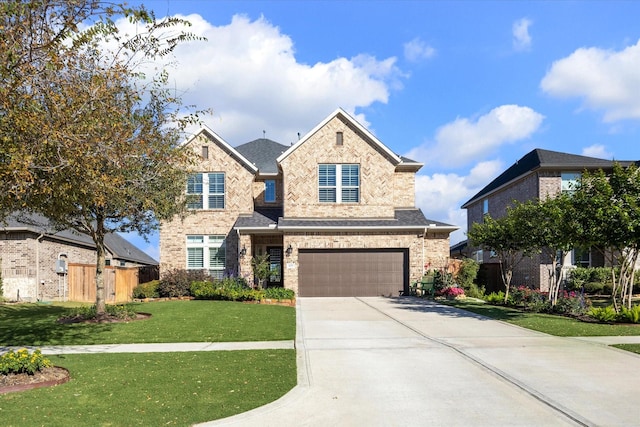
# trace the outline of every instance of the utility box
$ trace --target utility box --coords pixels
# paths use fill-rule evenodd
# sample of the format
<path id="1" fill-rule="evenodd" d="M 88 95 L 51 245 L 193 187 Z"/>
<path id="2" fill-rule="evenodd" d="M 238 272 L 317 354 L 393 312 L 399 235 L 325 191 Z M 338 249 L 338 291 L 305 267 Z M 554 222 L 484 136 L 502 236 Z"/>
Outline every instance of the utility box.
<path id="1" fill-rule="evenodd" d="M 58 259 L 56 262 L 56 273 L 61 274 L 66 274 L 67 272 L 67 264 L 66 260 L 62 259 Z"/>

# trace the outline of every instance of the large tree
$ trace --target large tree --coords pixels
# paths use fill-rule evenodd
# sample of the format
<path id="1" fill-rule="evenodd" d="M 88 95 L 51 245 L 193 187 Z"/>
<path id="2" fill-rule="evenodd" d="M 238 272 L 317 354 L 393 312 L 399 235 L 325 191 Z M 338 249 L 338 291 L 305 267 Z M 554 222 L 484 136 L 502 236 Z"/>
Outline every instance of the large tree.
<path id="1" fill-rule="evenodd" d="M 0 2 L 0 21 L 5 37 L 2 46 L 2 78 L 5 85 L 0 91 L 0 158 L 2 190 L 0 214 L 16 210 L 42 213 L 59 229 L 70 228 L 91 236 L 96 246 L 96 303 L 99 316 L 105 313 L 105 301 L 103 275 L 106 251 L 103 239 L 107 233 L 135 231 L 145 236 L 158 227 L 159 221 L 184 212 L 185 204 L 182 195 L 194 154 L 179 145 L 185 125 L 196 121 L 197 115 L 182 111 L 180 99 L 167 88 L 168 74 L 162 66 L 156 75 L 143 74 L 141 66 L 169 53 L 179 42 L 195 38 L 175 28 L 188 23 L 177 19 L 158 21 L 143 9 L 106 6 L 92 0 L 42 1 Z M 111 19 L 122 14 L 140 25 L 141 31 L 132 36 L 121 35 Z M 87 29 L 80 29 L 90 16 L 96 19 Z"/>

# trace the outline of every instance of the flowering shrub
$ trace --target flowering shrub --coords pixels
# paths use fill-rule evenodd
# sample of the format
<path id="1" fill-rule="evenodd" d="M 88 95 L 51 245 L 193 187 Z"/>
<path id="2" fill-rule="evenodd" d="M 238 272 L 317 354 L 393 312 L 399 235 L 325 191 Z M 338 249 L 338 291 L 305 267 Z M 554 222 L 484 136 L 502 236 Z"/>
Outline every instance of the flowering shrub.
<path id="1" fill-rule="evenodd" d="M 445 297 L 448 298 L 461 298 L 465 296 L 464 293 L 464 289 L 456 287 L 447 287 L 442 289 L 439 293 L 440 295 Z"/>
<path id="2" fill-rule="evenodd" d="M 48 367 L 52 366 L 50 361 L 41 354 L 40 350 L 35 350 L 31 355 L 27 349 L 21 349 L 16 352 L 12 350 L 0 356 L 0 374 L 4 375 L 25 373 L 32 375 L 36 372 Z"/>

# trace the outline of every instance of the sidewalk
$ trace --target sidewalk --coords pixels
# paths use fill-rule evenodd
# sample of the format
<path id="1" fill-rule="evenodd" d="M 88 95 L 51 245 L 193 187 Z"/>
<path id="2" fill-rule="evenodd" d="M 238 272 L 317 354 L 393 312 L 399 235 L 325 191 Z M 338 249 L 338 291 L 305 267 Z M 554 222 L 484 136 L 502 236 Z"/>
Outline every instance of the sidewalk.
<path id="1" fill-rule="evenodd" d="M 22 346 L 0 347 L 0 353 L 21 348 L 26 348 L 30 350 L 40 349 L 43 354 L 48 355 L 71 354 L 123 353 L 171 352 L 212 351 L 262 350 L 271 349 L 295 349 L 294 340 L 287 341 L 234 342 L 215 342 L 169 343 L 123 344 L 85 345 L 61 346 Z"/>

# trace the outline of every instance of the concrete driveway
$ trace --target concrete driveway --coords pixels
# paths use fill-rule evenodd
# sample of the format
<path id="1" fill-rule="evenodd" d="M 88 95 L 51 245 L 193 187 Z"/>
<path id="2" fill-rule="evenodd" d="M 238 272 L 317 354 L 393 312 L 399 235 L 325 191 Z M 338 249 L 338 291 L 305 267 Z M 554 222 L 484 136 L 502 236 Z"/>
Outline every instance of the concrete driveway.
<path id="1" fill-rule="evenodd" d="M 604 426 L 640 426 L 640 356 L 610 348 L 603 344 L 570 338 L 560 338 L 530 331 L 428 301 L 408 298 L 299 298 L 297 311 L 298 386 L 278 401 L 250 412 L 205 425 L 283 426 L 550 426 L 573 425 Z"/>

